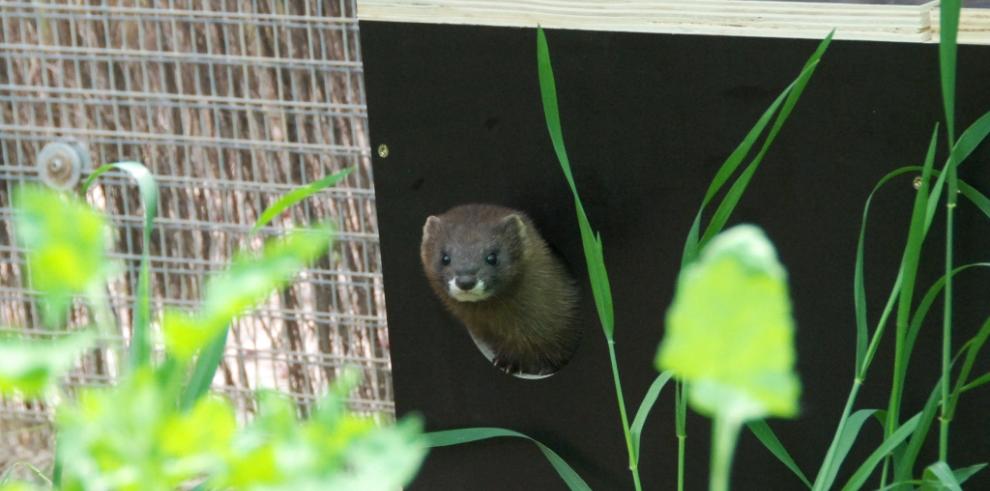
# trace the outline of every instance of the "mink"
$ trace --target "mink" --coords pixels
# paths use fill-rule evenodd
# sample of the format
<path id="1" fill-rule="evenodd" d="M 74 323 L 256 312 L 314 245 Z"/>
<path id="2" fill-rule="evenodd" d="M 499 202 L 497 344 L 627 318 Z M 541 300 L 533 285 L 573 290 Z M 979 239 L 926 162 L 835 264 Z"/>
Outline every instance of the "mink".
<path id="1" fill-rule="evenodd" d="M 463 323 L 476 343 L 490 351 L 492 364 L 510 374 L 545 375 L 556 372 L 568 362 L 580 341 L 580 331 L 575 327 L 574 319 L 578 296 L 576 284 L 561 261 L 551 250 L 529 217 L 521 211 L 489 204 L 470 204 L 455 207 L 440 215 L 428 217 L 423 228 L 421 259 L 429 284 L 448 310 Z"/>

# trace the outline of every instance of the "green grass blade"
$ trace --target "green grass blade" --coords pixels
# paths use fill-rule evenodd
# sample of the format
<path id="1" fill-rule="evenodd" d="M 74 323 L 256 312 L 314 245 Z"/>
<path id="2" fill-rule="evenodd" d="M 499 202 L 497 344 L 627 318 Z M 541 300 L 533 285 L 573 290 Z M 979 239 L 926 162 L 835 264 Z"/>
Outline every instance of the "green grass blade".
<path id="1" fill-rule="evenodd" d="M 911 325 L 908 331 L 905 341 L 907 356 L 905 363 L 909 363 L 913 347 L 925 319 L 930 308 L 941 292 L 947 279 L 944 275 L 931 286 L 919 303 L 912 317 Z M 954 276 L 963 271 L 973 268 L 990 268 L 990 263 L 971 263 L 957 267 L 950 275 Z"/>
<path id="2" fill-rule="evenodd" d="M 951 420 L 953 416 L 958 400 L 963 388 L 966 384 L 980 351 L 990 336 L 990 317 L 983 324 L 979 331 L 965 344 L 964 349 L 966 355 L 956 381 L 956 386 L 952 393 L 948 408 L 945 415 Z"/>
<path id="3" fill-rule="evenodd" d="M 698 245 L 700 249 L 712 237 L 721 231 L 740 200 L 754 174 L 786 121 L 803 92 L 823 54 L 831 42 L 834 30 L 822 40 L 816 50 L 807 61 L 786 97 L 780 111 L 766 137 L 760 150 L 743 172 L 730 188 L 716 210 Z"/>
<path id="4" fill-rule="evenodd" d="M 938 135 L 938 125 L 933 130 L 923 167 L 920 187 L 916 192 L 907 239 L 900 267 L 899 275 L 902 279 L 897 306 L 896 319 L 894 374 L 887 412 L 886 436 L 891 434 L 899 424 L 900 407 L 907 370 L 906 357 L 910 355 L 905 349 L 905 341 L 910 321 L 911 307 L 922 246 L 926 233 L 924 221 L 928 206 L 929 192 L 929 182 L 932 171 Z"/>
<path id="5" fill-rule="evenodd" d="M 819 61 L 831 42 L 836 31 L 832 31 L 819 43 L 818 47 L 805 64 L 784 101 L 776 118 L 760 150 L 739 177 L 732 185 L 726 193 L 701 237 L 699 248 L 704 247 L 705 243 L 721 231 L 738 204 L 761 162 L 766 155 L 797 102 L 815 71 Z"/>
<path id="6" fill-rule="evenodd" d="M 658 375 L 647 391 L 631 425 L 630 432 L 637 462 L 640 455 L 640 446 L 642 430 L 645 424 L 647 417 L 655 404 L 661 391 L 667 383 L 673 376 L 672 372 L 666 371 Z"/>
<path id="7" fill-rule="evenodd" d="M 954 470 L 953 472 L 957 481 L 961 484 L 963 483 L 980 471 L 988 465 L 986 462 L 959 469 Z"/>
<path id="8" fill-rule="evenodd" d="M 939 461 L 929 466 L 925 471 L 925 477 L 932 477 L 946 489 L 950 491 L 962 491 L 960 483 L 956 478 L 951 468 L 943 461 Z"/>
<path id="9" fill-rule="evenodd" d="M 692 225 L 687 238 L 682 256 L 682 267 L 696 258 L 700 248 L 700 224 L 704 210 L 718 192 L 740 165 L 766 127 L 770 120 L 791 90 L 794 82 L 784 89 L 761 116 L 740 143 L 721 166 L 710 183 Z"/>
<path id="10" fill-rule="evenodd" d="M 868 332 L 867 305 L 864 276 L 864 260 L 865 240 L 870 208 L 874 197 L 881 188 L 894 178 L 921 168 L 906 166 L 894 170 L 881 178 L 873 188 L 868 196 L 863 210 L 860 230 L 857 242 L 854 276 L 854 304 L 857 332 L 855 373 L 860 374 L 865 363 L 867 348 Z"/>
<path id="11" fill-rule="evenodd" d="M 921 414 L 917 414 L 895 430 L 891 435 L 884 440 L 879 447 L 875 450 L 870 455 L 856 471 L 850 479 L 842 489 L 844 491 L 856 491 L 862 487 L 880 462 L 885 458 L 899 445 L 908 437 L 913 433 L 918 424 Z"/>
<path id="12" fill-rule="evenodd" d="M 813 489 L 818 490 L 826 490 L 831 489 L 840 467 L 855 441 L 863 425 L 876 411 L 875 409 L 861 409 L 851 415 L 834 440 L 814 482 Z"/>
<path id="13" fill-rule="evenodd" d="M 806 476 L 802 471 L 767 423 L 763 420 L 757 420 L 752 422 L 747 423 L 747 427 L 774 456 L 789 469 L 810 489 L 813 486 Z"/>
<path id="14" fill-rule="evenodd" d="M 353 171 L 355 167 L 351 167 L 339 172 L 322 178 L 303 186 L 296 188 L 282 196 L 262 212 L 253 227 L 252 232 L 256 232 L 285 210 L 314 194 L 338 183 Z"/>
<path id="15" fill-rule="evenodd" d="M 963 196 L 970 200 L 975 206 L 989 218 L 990 218 L 990 199 L 979 191 L 960 179 L 959 184 L 959 189 Z"/>
<path id="16" fill-rule="evenodd" d="M 552 144 L 563 172 L 574 198 L 585 257 L 594 300 L 601 324 L 607 339 L 612 340 L 614 333 L 614 312 L 610 286 L 603 256 L 603 245 L 600 237 L 592 229 L 579 195 L 566 151 L 561 126 L 555 84 L 547 40 L 541 27 L 537 31 L 537 57 L 540 92 L 547 127 Z"/>
<path id="17" fill-rule="evenodd" d="M 984 141 L 990 132 L 990 111 L 985 113 L 973 123 L 961 134 L 958 140 L 953 147 L 952 151 L 955 162 L 961 163 L 966 160 L 971 153 Z"/>
<path id="18" fill-rule="evenodd" d="M 975 378 L 970 382 L 963 386 L 960 390 L 960 392 L 965 392 L 986 384 L 990 381 L 990 373 L 987 373 L 979 377 Z"/>
<path id="19" fill-rule="evenodd" d="M 535 444 L 558 473 L 570 490 L 591 490 L 588 485 L 567 462 L 554 451 L 542 443 L 524 434 L 511 430 L 500 428 L 481 427 L 477 428 L 466 428 L 425 433 L 429 447 L 440 447 L 473 442 L 492 438 L 507 437 L 522 438 Z"/>
<path id="20" fill-rule="evenodd" d="M 150 324 L 150 247 L 153 220 L 156 215 L 159 197 L 158 187 L 154 177 L 142 163 L 130 161 L 107 164 L 98 168 L 87 178 L 82 187 L 84 194 L 98 177 L 112 169 L 122 170 L 128 174 L 137 182 L 144 207 L 143 235 L 141 260 L 137 294 L 135 302 L 130 353 L 130 361 L 132 368 L 144 365 L 150 362 L 151 347 Z"/>
<path id="21" fill-rule="evenodd" d="M 895 457 L 894 466 L 894 481 L 907 480 L 911 478 L 919 454 L 934 420 L 939 405 L 942 383 L 941 378 L 931 392 L 921 412 L 918 424 L 900 455 Z"/>
<path id="22" fill-rule="evenodd" d="M 960 14 L 961 0 L 941 0 L 940 5 L 940 31 L 939 54 L 940 69 L 943 105 L 945 113 L 947 131 L 950 145 L 955 142 L 955 133 L 954 116 L 956 79 L 957 51 L 957 38 Z"/>
<path id="23" fill-rule="evenodd" d="M 197 358 L 189 380 L 182 391 L 179 402 L 179 407 L 184 411 L 192 408 L 199 399 L 208 392 L 216 373 L 225 349 L 229 328 L 226 328 L 212 341 L 204 347 Z"/>
<path id="24" fill-rule="evenodd" d="M 169 355 L 185 362 L 198 352 L 190 381 L 183 388 L 179 400 L 181 408 L 188 409 L 207 391 L 222 357 L 228 329 L 232 320 L 287 283 L 302 269 L 324 253 L 333 241 L 335 232 L 331 224 L 295 230 L 283 237 L 268 242 L 260 255 L 243 254 L 236 258 L 225 272 L 210 277 L 206 284 L 201 311 L 194 317 L 181 314 L 175 316 L 190 319 L 191 325 L 176 325 L 170 330 L 168 311 L 165 317 L 165 344 Z"/>
<path id="25" fill-rule="evenodd" d="M 682 256 L 682 266 L 694 260 L 706 240 L 719 232 L 731 213 L 742 194 L 780 128 L 789 115 L 821 57 L 832 39 L 834 31 L 823 39 L 816 50 L 806 62 L 797 78 L 782 91 L 719 169 L 710 184 L 687 237 Z M 783 106 L 758 156 L 753 159 L 745 171 L 735 182 L 717 210 L 703 237 L 699 239 L 701 218 L 704 210 L 750 152 L 771 118 L 782 103 Z"/>

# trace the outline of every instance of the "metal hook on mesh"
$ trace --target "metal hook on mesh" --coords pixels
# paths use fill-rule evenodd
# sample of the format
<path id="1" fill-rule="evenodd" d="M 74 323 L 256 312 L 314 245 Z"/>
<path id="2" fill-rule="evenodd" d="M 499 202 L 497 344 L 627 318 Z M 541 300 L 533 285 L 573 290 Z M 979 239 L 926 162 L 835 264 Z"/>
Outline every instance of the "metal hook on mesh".
<path id="1" fill-rule="evenodd" d="M 79 182 L 82 172 L 90 168 L 91 162 L 88 150 L 81 142 L 74 140 L 60 140 L 62 141 L 51 142 L 45 145 L 38 154 L 35 163 L 42 181 L 48 186 L 56 189 L 65 190 L 74 188 Z"/>

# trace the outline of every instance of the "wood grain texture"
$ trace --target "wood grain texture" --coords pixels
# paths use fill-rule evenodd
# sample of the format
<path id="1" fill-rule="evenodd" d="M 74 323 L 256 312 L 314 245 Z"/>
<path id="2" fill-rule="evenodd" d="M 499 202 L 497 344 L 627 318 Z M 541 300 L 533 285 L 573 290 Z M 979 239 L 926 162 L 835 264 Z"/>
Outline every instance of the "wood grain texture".
<path id="1" fill-rule="evenodd" d="M 638 1 L 581 0 L 429 0 L 412 2 L 400 0 L 358 0 L 358 13 L 360 20 L 470 25 L 561 28 L 582 30 L 792 38 L 822 38 L 835 27 L 837 39 L 928 43 L 937 42 L 938 1 L 885 4 L 728 0 L 700 0 L 689 2 L 674 0 Z M 990 44 L 990 11 L 967 7 L 962 14 L 960 42 L 970 44 Z"/>

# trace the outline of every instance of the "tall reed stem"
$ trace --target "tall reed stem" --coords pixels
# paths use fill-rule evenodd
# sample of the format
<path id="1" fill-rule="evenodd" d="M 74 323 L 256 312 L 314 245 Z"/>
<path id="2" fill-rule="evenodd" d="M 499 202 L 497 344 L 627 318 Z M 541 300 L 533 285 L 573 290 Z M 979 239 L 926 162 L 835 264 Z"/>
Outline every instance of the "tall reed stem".
<path id="1" fill-rule="evenodd" d="M 630 426 L 625 405 L 615 350 L 615 344 L 614 339 L 607 339 L 608 346 L 613 378 L 621 421 L 629 458 L 629 466 L 633 479 L 636 491 L 641 491 L 642 487 L 638 470 L 638 457 L 634 449 L 630 430 Z"/>
<path id="2" fill-rule="evenodd" d="M 686 412 L 685 383 L 677 380 L 675 388 L 675 427 L 678 444 L 677 479 L 677 491 L 684 491 L 685 448 L 686 446 Z"/>
<path id="3" fill-rule="evenodd" d="M 736 441 L 741 425 L 739 421 L 730 417 L 716 416 L 713 421 L 711 459 L 711 469 L 709 491 L 728 491 L 732 458 Z"/>
<path id="4" fill-rule="evenodd" d="M 942 384 L 941 396 L 941 411 L 939 435 L 939 461 L 947 462 L 949 431 L 951 416 L 949 412 L 950 387 L 951 347 L 952 315 L 953 298 L 952 293 L 953 250 L 954 228 L 954 211 L 957 203 L 958 187 L 958 178 L 955 163 L 950 155 L 948 182 L 948 192 L 946 208 L 946 245 L 945 256 L 946 278 L 944 292 L 942 359 L 942 380 L 947 382 Z"/>

